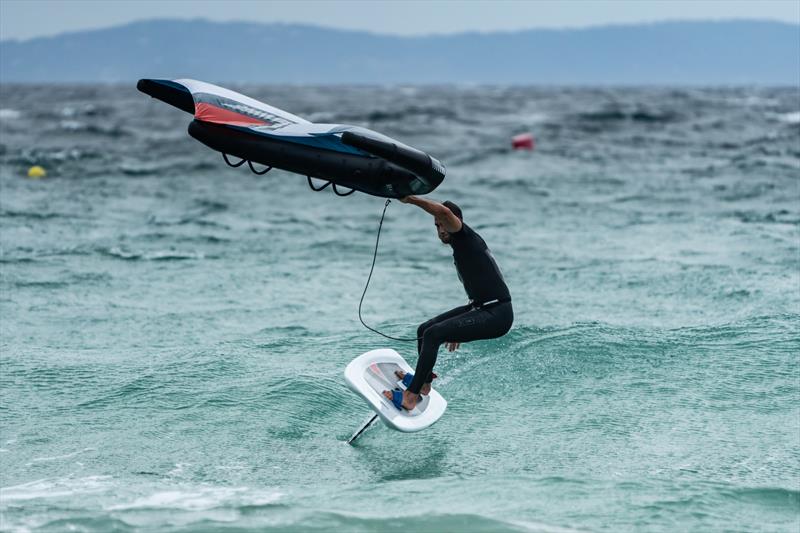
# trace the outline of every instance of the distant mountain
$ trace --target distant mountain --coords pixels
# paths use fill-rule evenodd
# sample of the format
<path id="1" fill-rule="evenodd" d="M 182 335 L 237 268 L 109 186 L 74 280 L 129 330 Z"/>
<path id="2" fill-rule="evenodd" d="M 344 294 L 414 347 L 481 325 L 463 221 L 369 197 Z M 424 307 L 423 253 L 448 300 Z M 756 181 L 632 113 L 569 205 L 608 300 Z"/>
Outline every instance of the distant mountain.
<path id="1" fill-rule="evenodd" d="M 800 25 L 760 21 L 677 22 L 570 29 L 402 37 L 290 24 L 222 23 L 199 20 L 150 20 L 110 28 L 21 41 L 0 41 L 0 82 L 132 82 L 141 77 L 192 78 L 221 82 L 296 83 L 334 84 L 347 83 L 449 83 L 516 84 L 731 85 L 735 84 L 800 85 Z"/>

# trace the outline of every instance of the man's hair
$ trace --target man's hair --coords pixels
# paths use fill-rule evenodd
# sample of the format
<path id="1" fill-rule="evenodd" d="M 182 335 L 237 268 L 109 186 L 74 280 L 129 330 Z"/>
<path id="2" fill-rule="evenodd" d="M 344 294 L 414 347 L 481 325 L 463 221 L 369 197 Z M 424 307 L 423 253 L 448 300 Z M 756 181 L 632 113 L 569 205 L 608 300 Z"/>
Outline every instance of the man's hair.
<path id="1" fill-rule="evenodd" d="M 443 205 L 449 209 L 456 217 L 463 221 L 462 211 L 460 207 L 451 201 L 447 201 L 443 202 L 442 206 Z"/>

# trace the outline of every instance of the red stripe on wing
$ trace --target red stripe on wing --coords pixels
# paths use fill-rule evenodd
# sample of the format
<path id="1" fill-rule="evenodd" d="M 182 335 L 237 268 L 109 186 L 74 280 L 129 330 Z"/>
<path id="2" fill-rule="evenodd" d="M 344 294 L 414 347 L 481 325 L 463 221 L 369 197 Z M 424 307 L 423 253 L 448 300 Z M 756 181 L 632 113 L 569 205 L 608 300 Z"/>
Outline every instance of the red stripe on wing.
<path id="1" fill-rule="evenodd" d="M 201 121 L 213 123 L 224 124 L 239 126 L 262 125 L 266 125 L 270 124 L 269 122 L 215 106 L 207 103 L 197 103 L 195 106 L 195 118 Z"/>

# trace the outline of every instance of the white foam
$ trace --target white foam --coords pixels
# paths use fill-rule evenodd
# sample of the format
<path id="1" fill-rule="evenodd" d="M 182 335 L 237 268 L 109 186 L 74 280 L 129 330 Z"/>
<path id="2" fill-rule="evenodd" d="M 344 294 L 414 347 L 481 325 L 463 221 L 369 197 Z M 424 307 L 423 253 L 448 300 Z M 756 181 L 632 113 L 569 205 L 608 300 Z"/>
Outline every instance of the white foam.
<path id="1" fill-rule="evenodd" d="M 176 463 L 171 471 L 167 473 L 167 476 L 176 477 L 180 477 L 184 474 L 186 467 L 192 465 L 189 463 Z"/>
<path id="2" fill-rule="evenodd" d="M 34 458 L 31 463 L 54 461 L 71 458 L 88 451 L 95 451 L 95 448 L 86 448 L 81 450 L 80 450 L 67 454 L 56 456 Z"/>
<path id="3" fill-rule="evenodd" d="M 507 523 L 517 526 L 531 533 L 579 533 L 586 530 L 571 529 L 573 528 L 556 526 L 528 521 L 518 520 L 509 520 Z"/>
<path id="4" fill-rule="evenodd" d="M 111 486 L 110 482 L 111 476 L 89 476 L 82 478 L 61 478 L 57 479 L 47 478 L 33 481 L 18 485 L 0 488 L 0 501 L 4 504 L 14 501 L 24 501 L 48 498 L 66 497 L 81 494 L 94 493 L 108 490 Z"/>
<path id="5" fill-rule="evenodd" d="M 17 119 L 21 117 L 21 112 L 13 109 L 7 108 L 0 108 L 0 119 L 5 120 L 13 120 Z"/>
<path id="6" fill-rule="evenodd" d="M 779 121 L 788 123 L 792 124 L 796 124 L 800 123 L 800 112 L 790 112 L 786 113 L 780 114 L 776 117 Z"/>
<path id="7" fill-rule="evenodd" d="M 60 127 L 65 130 L 75 132 L 83 130 L 87 127 L 85 123 L 79 121 L 73 120 L 64 120 L 60 122 Z"/>
<path id="8" fill-rule="evenodd" d="M 222 507 L 256 506 L 270 504 L 280 499 L 281 494 L 275 491 L 267 490 L 258 491 L 245 487 L 198 487 L 160 491 L 147 496 L 138 498 L 129 503 L 119 504 L 109 507 L 105 510 L 112 511 L 146 509 L 164 509 L 190 511 L 203 511 L 215 509 Z"/>

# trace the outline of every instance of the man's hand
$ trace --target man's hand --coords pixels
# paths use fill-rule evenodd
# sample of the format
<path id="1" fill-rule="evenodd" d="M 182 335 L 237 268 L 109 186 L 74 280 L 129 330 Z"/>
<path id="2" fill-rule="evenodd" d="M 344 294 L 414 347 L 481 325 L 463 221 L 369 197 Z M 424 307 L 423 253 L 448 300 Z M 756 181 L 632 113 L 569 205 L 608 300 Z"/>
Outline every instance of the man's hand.
<path id="1" fill-rule="evenodd" d="M 407 204 L 412 203 L 412 200 L 415 198 L 412 196 L 407 196 L 399 199 L 400 202 Z"/>
<path id="2" fill-rule="evenodd" d="M 452 352 L 459 348 L 459 347 L 461 343 L 459 342 L 446 342 L 445 345 L 448 351 Z"/>

